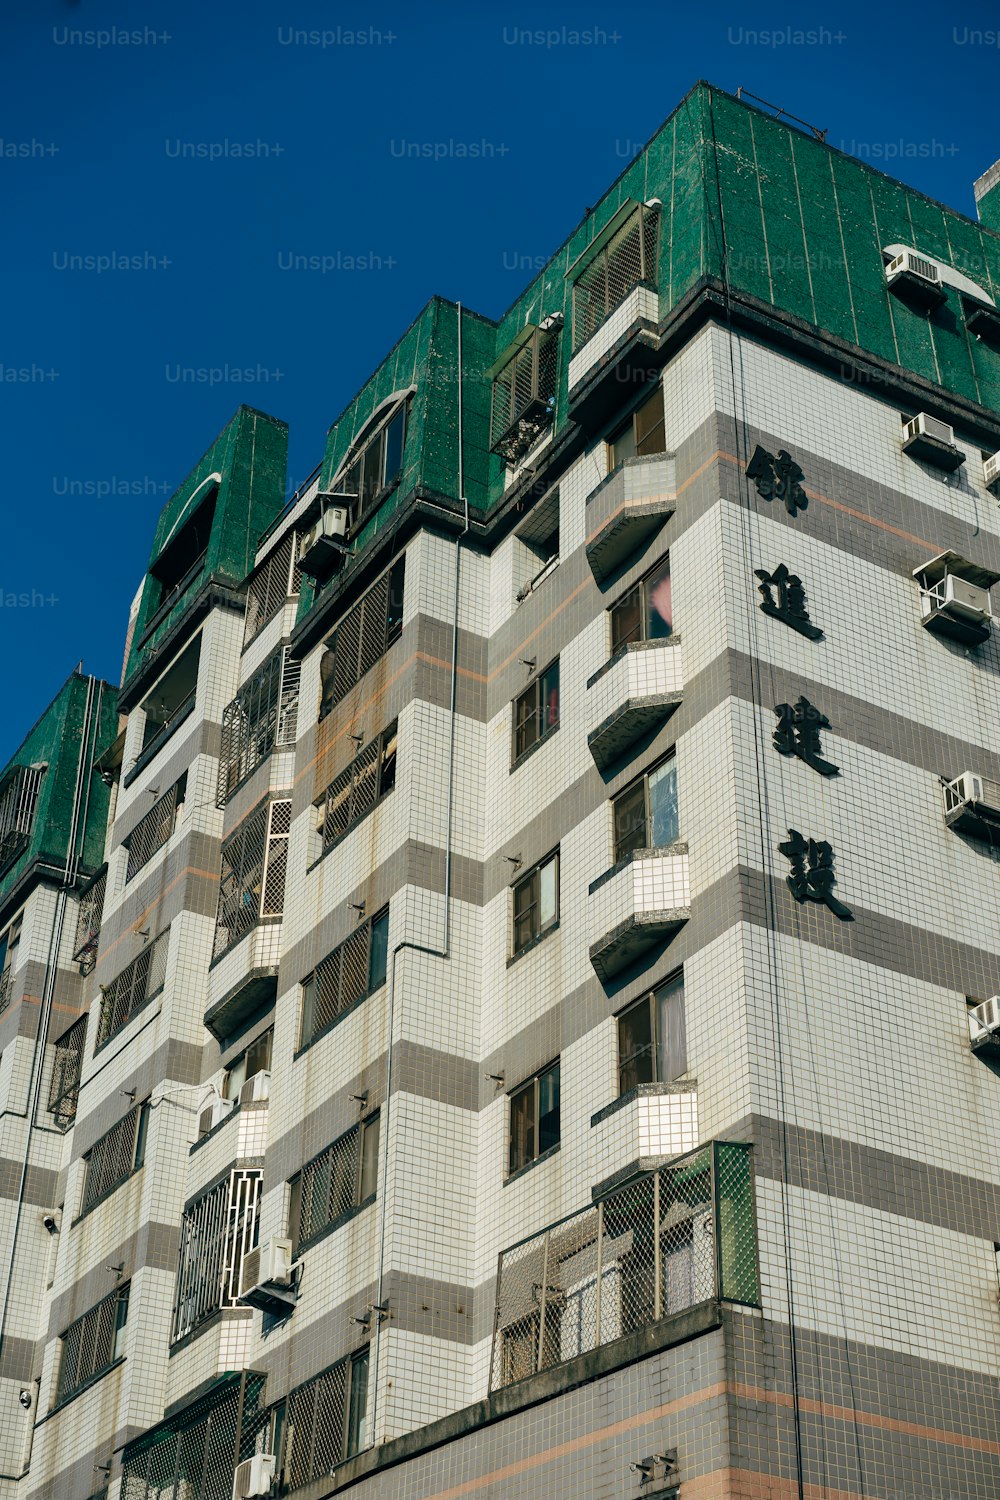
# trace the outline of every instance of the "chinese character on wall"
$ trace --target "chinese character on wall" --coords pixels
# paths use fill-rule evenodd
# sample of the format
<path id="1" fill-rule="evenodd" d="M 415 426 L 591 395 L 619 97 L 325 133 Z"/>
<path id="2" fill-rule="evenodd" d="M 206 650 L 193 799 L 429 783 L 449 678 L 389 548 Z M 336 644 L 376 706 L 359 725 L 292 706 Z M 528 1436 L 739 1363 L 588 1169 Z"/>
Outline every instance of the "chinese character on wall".
<path id="1" fill-rule="evenodd" d="M 831 728 L 829 720 L 805 698 L 800 696 L 794 705 L 784 703 L 776 705 L 774 710 L 779 722 L 773 734 L 773 744 L 781 755 L 796 756 L 811 768 L 826 777 L 839 775 L 839 767 L 822 758 L 821 730 Z"/>
<path id="2" fill-rule="evenodd" d="M 746 470 L 746 476 L 754 482 L 758 495 L 769 502 L 773 499 L 782 501 L 789 515 L 793 517 L 807 507 L 808 499 L 800 483 L 804 474 L 799 466 L 783 448 L 775 456 L 757 444 Z"/>
<path id="3" fill-rule="evenodd" d="M 806 605 L 806 595 L 801 578 L 790 572 L 786 565 L 781 563 L 770 573 L 763 569 L 755 569 L 755 576 L 762 581 L 757 585 L 762 597 L 760 607 L 763 612 L 785 623 L 810 640 L 823 639 L 823 631 L 811 622 Z"/>
<path id="4" fill-rule="evenodd" d="M 853 920 L 853 913 L 833 895 L 833 887 L 836 883 L 833 851 L 829 842 L 806 839 L 797 829 L 788 829 L 788 840 L 779 845 L 779 851 L 789 859 L 791 867 L 786 882 L 795 900 L 801 903 L 813 901 L 825 904 L 832 913 L 842 920 Z"/>

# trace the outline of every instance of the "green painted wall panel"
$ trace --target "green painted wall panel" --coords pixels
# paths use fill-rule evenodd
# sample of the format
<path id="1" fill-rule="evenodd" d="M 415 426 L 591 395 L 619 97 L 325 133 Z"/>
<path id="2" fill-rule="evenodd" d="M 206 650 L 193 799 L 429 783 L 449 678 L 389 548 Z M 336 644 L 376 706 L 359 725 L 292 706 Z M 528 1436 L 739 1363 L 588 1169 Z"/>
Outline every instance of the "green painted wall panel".
<path id="1" fill-rule="evenodd" d="M 816 325 L 842 338 L 854 340 L 854 329 L 847 270 L 841 242 L 836 194 L 828 153 L 810 150 L 810 143 L 801 136 L 789 135 L 802 218 L 804 242 L 812 274 L 812 285 Z"/>
<path id="2" fill-rule="evenodd" d="M 773 294 L 771 300 L 781 306 L 794 305 L 809 309 L 809 320 L 815 322 L 810 269 L 807 264 L 803 223 L 799 206 L 790 135 L 778 125 L 751 116 L 750 120 L 759 172 L 760 189 Z"/>

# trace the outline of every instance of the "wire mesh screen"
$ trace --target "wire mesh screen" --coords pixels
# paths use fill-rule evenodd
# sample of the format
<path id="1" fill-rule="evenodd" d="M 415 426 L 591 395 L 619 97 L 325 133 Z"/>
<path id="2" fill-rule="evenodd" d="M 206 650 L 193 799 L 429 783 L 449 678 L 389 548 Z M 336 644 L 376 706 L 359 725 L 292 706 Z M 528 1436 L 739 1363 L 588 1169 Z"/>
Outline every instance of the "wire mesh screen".
<path id="1" fill-rule="evenodd" d="M 45 766 L 14 766 L 0 785 L 0 869 L 12 862 L 28 845 Z"/>
<path id="2" fill-rule="evenodd" d="M 236 1465 L 259 1449 L 259 1437 L 267 1422 L 267 1414 L 261 1405 L 265 1381 L 263 1376 L 251 1371 L 238 1378 L 230 1377 L 195 1403 L 124 1448 L 120 1500 L 231 1500 Z"/>
<path id="3" fill-rule="evenodd" d="M 360 1167 L 361 1126 L 355 1126 L 303 1167 L 299 1179 L 298 1194 L 298 1246 L 302 1245 L 322 1231 L 325 1227 L 350 1211 L 357 1204 Z"/>
<path id="4" fill-rule="evenodd" d="M 107 883 L 107 871 L 106 866 L 83 892 L 79 899 L 77 931 L 74 950 L 74 959 L 80 962 L 85 975 L 91 972 L 96 961 L 97 942 L 101 926 Z"/>
<path id="5" fill-rule="evenodd" d="M 297 595 L 300 589 L 301 575 L 295 558 L 297 537 L 291 530 L 248 583 L 244 644 L 248 643 L 274 616 L 289 597 Z"/>
<path id="6" fill-rule="evenodd" d="M 129 1287 L 125 1286 L 116 1289 L 69 1327 L 62 1336 L 56 1399 L 62 1401 L 112 1364 L 121 1354 L 121 1334 L 127 1318 Z"/>
<path id="7" fill-rule="evenodd" d="M 167 953 L 167 932 L 163 932 L 144 947 L 141 953 L 110 983 L 101 987 L 102 994 L 96 1044 L 98 1048 L 126 1024 L 133 1013 L 164 983 Z"/>
<path id="8" fill-rule="evenodd" d="M 294 745 L 296 735 L 300 664 L 289 659 L 287 647 L 280 647 L 244 685 L 223 711 L 217 806 L 223 806 L 236 788 L 268 757 L 275 746 Z"/>
<path id="9" fill-rule="evenodd" d="M 55 1123 L 64 1130 L 74 1120 L 76 1115 L 86 1035 L 87 1017 L 83 1014 L 59 1039 L 55 1045 L 53 1068 L 47 1108 L 55 1117 Z"/>
<path id="10" fill-rule="evenodd" d="M 185 1213 L 182 1225 L 172 1339 L 176 1341 L 192 1331 L 206 1318 L 223 1307 L 235 1306 L 238 1298 L 240 1273 L 244 1255 L 257 1244 L 262 1177 L 260 1169 L 235 1169 L 229 1176 L 191 1204 Z"/>
<path id="11" fill-rule="evenodd" d="M 332 643 L 334 658 L 332 689 L 324 698 L 327 709 L 339 702 L 371 667 L 377 662 L 399 635 L 401 629 L 405 558 L 404 553 L 343 618 L 337 627 Z"/>
<path id="12" fill-rule="evenodd" d="M 290 1392 L 287 1399 L 282 1464 L 283 1492 L 293 1491 L 314 1479 L 331 1474 L 337 1466 L 364 1445 L 368 1378 L 368 1350 L 341 1360 L 312 1380 Z"/>
<path id="13" fill-rule="evenodd" d="M 134 877 L 167 842 L 174 830 L 178 811 L 184 801 L 187 777 L 185 773 L 154 805 L 150 811 L 143 817 L 124 841 L 128 854 L 126 873 L 126 883 Z"/>
<path id="14" fill-rule="evenodd" d="M 87 1157 L 82 1207 L 84 1212 L 127 1178 L 139 1163 L 142 1137 L 146 1122 L 146 1103 L 128 1111 L 91 1149 Z"/>
<path id="15" fill-rule="evenodd" d="M 321 816 L 321 837 L 324 850 L 341 837 L 395 785 L 397 734 L 397 724 L 393 723 L 360 751 L 353 761 L 331 782 L 324 795 Z"/>
<path id="16" fill-rule="evenodd" d="M 263 916 L 280 916 L 283 910 L 287 849 L 291 818 L 291 799 L 261 802 L 222 846 L 222 870 L 214 952 L 215 958 L 251 930 Z"/>
<path id="17" fill-rule="evenodd" d="M 703 1148 L 634 1180 L 605 1198 L 500 1254 L 490 1389 L 505 1386 L 718 1295 L 751 1303 L 759 1301 L 749 1147 L 734 1143 Z M 719 1239 L 726 1243 L 721 1257 L 716 1253 Z"/>
<path id="18" fill-rule="evenodd" d="M 558 357 L 558 337 L 555 332 L 536 329 L 528 342 L 521 347 L 494 379 L 492 391 L 490 442 L 492 451 L 500 452 L 508 463 L 514 463 L 533 443 L 552 419 L 555 404 Z"/>
<path id="19" fill-rule="evenodd" d="M 384 979 L 384 957 L 387 938 L 388 910 L 384 909 L 362 925 L 319 963 L 313 973 L 303 980 L 303 1013 L 301 1046 L 333 1024 L 337 1017 L 365 996 Z"/>
<path id="20" fill-rule="evenodd" d="M 573 285 L 573 352 L 578 351 L 597 330 L 613 310 L 640 284 L 656 287 L 659 215 L 656 210 L 640 204 L 583 270 Z"/>

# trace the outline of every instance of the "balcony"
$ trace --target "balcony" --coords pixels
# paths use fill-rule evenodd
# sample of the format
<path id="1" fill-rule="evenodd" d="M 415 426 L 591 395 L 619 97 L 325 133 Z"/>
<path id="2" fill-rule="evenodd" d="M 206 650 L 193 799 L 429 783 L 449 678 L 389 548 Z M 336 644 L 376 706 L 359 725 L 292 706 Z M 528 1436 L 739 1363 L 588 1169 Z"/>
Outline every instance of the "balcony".
<path id="1" fill-rule="evenodd" d="M 680 639 L 667 639 L 631 643 L 620 651 L 588 681 L 587 743 L 598 769 L 604 771 L 625 753 L 645 733 L 660 727 L 683 699 L 683 669 Z"/>
<path id="2" fill-rule="evenodd" d="M 588 429 L 594 429 L 609 418 L 631 392 L 641 387 L 657 364 L 659 343 L 659 296 L 652 286 L 640 285 L 634 287 L 591 337 L 572 357 L 569 366 L 569 408 L 572 419 Z"/>
<path id="3" fill-rule="evenodd" d="M 590 948 L 590 959 L 601 981 L 606 983 L 652 948 L 668 941 L 691 915 L 687 845 L 678 842 L 665 849 L 638 849 L 591 884 L 587 930 L 601 934 Z"/>
<path id="4" fill-rule="evenodd" d="M 675 469 L 673 455 L 662 455 L 625 459 L 590 495 L 586 504 L 586 554 L 596 581 L 600 586 L 621 569 L 628 559 L 648 544 L 675 510 Z"/>
<path id="5" fill-rule="evenodd" d="M 593 1133 L 591 1163 L 594 1174 L 599 1182 L 656 1165 L 664 1158 L 672 1158 L 695 1149 L 698 1142 L 697 1093 L 695 1079 L 686 1078 L 667 1083 L 654 1082 L 638 1084 L 593 1115 L 590 1122 Z"/>
<path id="6" fill-rule="evenodd" d="M 720 1299 L 756 1307 L 760 1300 L 750 1148 L 742 1143 L 716 1142 L 635 1178 L 588 1206 L 501 1253 L 499 1267 L 490 1378 L 491 1393 L 608 1345 L 604 1366 L 630 1362 L 642 1350 L 643 1338 L 676 1331 L 676 1340 L 690 1336 L 689 1310 Z"/>
<path id="7" fill-rule="evenodd" d="M 249 1016 L 276 995 L 282 931 L 280 917 L 259 921 L 214 960 L 209 972 L 209 1003 L 204 1016 L 204 1024 L 220 1040 L 232 1035 Z"/>

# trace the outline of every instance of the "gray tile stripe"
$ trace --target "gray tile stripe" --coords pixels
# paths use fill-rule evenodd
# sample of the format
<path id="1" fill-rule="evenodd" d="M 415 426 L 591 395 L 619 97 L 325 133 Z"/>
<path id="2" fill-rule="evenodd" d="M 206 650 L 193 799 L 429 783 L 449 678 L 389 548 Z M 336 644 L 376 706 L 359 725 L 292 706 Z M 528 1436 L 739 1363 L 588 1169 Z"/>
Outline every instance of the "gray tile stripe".
<path id="1" fill-rule="evenodd" d="M 132 1106 L 119 1089 L 136 1089 L 136 1100 L 147 1098 L 155 1087 L 198 1084 L 204 1076 L 205 1048 L 176 1038 L 169 1038 L 144 1057 L 136 1058 L 133 1070 L 125 1076 L 110 1096 L 106 1096 L 105 1064 L 116 1058 L 121 1048 L 120 1038 L 110 1042 L 106 1051 L 98 1054 L 96 1070 L 87 1066 L 81 1089 L 79 1112 L 72 1139 L 72 1160 L 77 1160 Z M 192 1103 L 189 1095 L 185 1102 Z"/>
<path id="2" fill-rule="evenodd" d="M 149 927 L 153 938 L 183 912 L 214 918 L 217 914 L 220 864 L 219 840 L 196 830 L 190 830 L 163 854 L 158 854 L 146 869 L 125 887 L 125 897 L 105 915 L 100 933 L 95 980 L 89 980 L 89 989 L 93 990 L 96 982 L 106 984 L 126 967 L 139 952 L 142 939 L 134 936 L 137 927 Z"/>
<path id="3" fill-rule="evenodd" d="M 28 1384 L 35 1373 L 35 1362 L 36 1346 L 32 1340 L 5 1334 L 0 1354 L 0 1379 L 7 1379 Z"/>
<path id="4" fill-rule="evenodd" d="M 48 1339 L 54 1338 L 115 1288 L 116 1278 L 104 1266 L 123 1264 L 122 1282 L 129 1280 L 141 1267 L 176 1273 L 180 1231 L 179 1224 L 166 1224 L 148 1220 L 100 1258 L 99 1263 L 89 1269 L 49 1303 Z M 64 1227 L 64 1233 L 73 1231 Z"/>
<path id="5" fill-rule="evenodd" d="M 25 1203 L 36 1207 L 53 1208 L 59 1203 L 59 1171 L 29 1163 L 25 1179 Z M 0 1157 L 0 1200 L 17 1200 L 23 1161 L 12 1157 Z"/>

